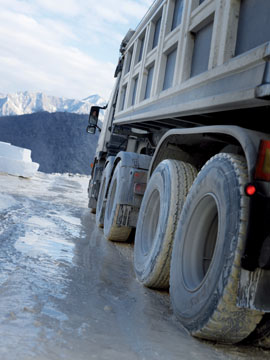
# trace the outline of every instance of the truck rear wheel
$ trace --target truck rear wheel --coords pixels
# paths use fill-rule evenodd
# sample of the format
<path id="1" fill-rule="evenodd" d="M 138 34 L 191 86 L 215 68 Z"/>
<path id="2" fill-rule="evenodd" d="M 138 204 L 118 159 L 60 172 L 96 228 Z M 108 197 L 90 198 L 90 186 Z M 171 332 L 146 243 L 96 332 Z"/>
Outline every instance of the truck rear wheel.
<path id="1" fill-rule="evenodd" d="M 168 288 L 172 244 L 176 227 L 179 219 L 179 215 L 183 206 L 188 191 L 197 173 L 196 169 L 190 164 L 175 160 L 164 160 L 158 166 L 151 177 L 142 201 L 138 219 L 135 238 L 134 257 L 134 265 L 137 278 L 146 286 L 157 288 Z"/>
<path id="2" fill-rule="evenodd" d="M 253 330 L 262 317 L 261 312 L 238 308 L 236 302 L 240 270 L 240 261 L 247 230 L 248 208 L 248 199 L 244 192 L 244 185 L 248 181 L 246 165 L 243 158 L 229 154 L 218 154 L 209 160 L 199 173 L 191 188 L 181 214 L 179 224 L 176 231 L 172 255 L 170 281 L 170 292 L 173 309 L 176 316 L 188 331 L 194 336 L 226 343 L 236 343 L 247 337 Z"/>
<path id="3" fill-rule="evenodd" d="M 126 226 L 121 226 L 117 224 L 117 220 L 120 208 L 120 201 L 122 192 L 126 191 L 126 179 L 123 177 L 121 177 L 121 160 L 117 165 L 113 174 L 108 193 L 105 212 L 104 219 L 104 234 L 107 239 L 113 241 L 118 241 L 122 242 L 127 241 L 131 232 L 132 227 Z"/>

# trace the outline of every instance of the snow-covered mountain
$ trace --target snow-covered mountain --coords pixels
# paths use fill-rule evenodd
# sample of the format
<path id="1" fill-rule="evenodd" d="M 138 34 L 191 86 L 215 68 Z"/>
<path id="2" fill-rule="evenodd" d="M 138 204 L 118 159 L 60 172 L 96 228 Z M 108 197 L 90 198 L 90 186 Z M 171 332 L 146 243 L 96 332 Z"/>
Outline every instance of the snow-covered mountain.
<path id="1" fill-rule="evenodd" d="M 18 92 L 13 94 L 9 94 L 5 95 L 0 93 L 0 116 L 18 115 L 29 114 L 42 111 L 52 112 L 66 112 L 80 114 L 89 114 L 90 108 L 93 105 L 103 106 L 107 103 L 103 98 L 98 95 L 92 95 L 82 100 L 70 99 L 59 97 L 47 95 L 39 92 L 35 93 L 24 91 L 26 92 Z"/>

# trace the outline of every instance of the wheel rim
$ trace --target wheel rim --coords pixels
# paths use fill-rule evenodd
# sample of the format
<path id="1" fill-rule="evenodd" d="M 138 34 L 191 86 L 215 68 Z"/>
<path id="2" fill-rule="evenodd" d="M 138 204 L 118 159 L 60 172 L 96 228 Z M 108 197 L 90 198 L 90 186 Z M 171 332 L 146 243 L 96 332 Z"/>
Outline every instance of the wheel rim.
<path id="1" fill-rule="evenodd" d="M 207 194 L 200 200 L 191 215 L 185 236 L 182 259 L 182 271 L 184 284 L 189 291 L 195 291 L 202 285 L 208 275 L 215 256 L 215 252 L 218 235 L 219 221 L 219 213 L 217 200 L 213 194 Z"/>
<path id="2" fill-rule="evenodd" d="M 157 232 L 158 222 L 159 224 L 160 206 L 160 196 L 159 192 L 156 188 L 152 193 L 147 204 L 146 210 L 145 211 L 143 224 L 142 229 L 142 240 L 143 238 L 142 247 L 142 251 L 145 257 L 146 256 L 147 256 L 151 250 L 153 245 L 155 236 Z"/>

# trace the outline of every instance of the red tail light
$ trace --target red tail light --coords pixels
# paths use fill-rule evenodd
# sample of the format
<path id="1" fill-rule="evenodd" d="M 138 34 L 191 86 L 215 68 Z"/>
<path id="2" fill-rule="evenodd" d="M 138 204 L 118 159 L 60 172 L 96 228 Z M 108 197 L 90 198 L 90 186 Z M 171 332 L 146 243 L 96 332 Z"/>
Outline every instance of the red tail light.
<path id="1" fill-rule="evenodd" d="M 134 193 L 138 195 L 143 195 L 145 192 L 146 188 L 146 184 L 144 183 L 135 183 L 134 186 Z"/>
<path id="2" fill-rule="evenodd" d="M 247 184 L 245 188 L 245 192 L 247 196 L 251 196 L 255 195 L 255 194 L 257 190 L 255 185 L 253 184 Z"/>

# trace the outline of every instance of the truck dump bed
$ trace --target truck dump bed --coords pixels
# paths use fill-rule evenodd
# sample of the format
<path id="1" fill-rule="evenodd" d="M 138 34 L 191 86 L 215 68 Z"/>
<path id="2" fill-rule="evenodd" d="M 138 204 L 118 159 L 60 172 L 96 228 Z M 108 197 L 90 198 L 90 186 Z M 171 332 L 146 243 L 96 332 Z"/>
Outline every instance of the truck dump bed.
<path id="1" fill-rule="evenodd" d="M 142 129 L 162 125 L 171 128 L 185 124 L 210 124 L 214 114 L 230 110 L 234 112 L 244 109 L 259 108 L 267 115 L 270 96 L 270 73 L 269 69 L 270 49 L 270 0 L 156 0 L 135 31 L 126 48 L 114 123 L 120 125 L 128 124 Z M 229 115 L 218 118 L 220 122 Z M 219 123 L 215 120 L 211 123 Z"/>

